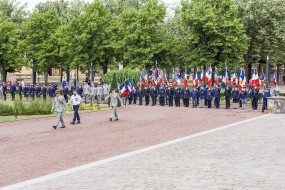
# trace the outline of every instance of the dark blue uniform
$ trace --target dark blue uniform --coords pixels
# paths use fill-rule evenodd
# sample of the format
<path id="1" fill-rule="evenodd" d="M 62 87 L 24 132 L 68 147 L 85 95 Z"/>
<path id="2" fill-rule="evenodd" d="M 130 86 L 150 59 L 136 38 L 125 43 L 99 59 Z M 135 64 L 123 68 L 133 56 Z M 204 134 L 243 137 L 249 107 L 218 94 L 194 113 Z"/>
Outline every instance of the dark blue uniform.
<path id="1" fill-rule="evenodd" d="M 254 88 L 253 91 L 253 109 L 256 110 L 258 106 L 258 100 L 259 96 L 258 98 L 259 89 L 258 88 Z"/>
<path id="2" fill-rule="evenodd" d="M 81 96 L 82 98 L 83 93 L 83 89 L 81 85 L 79 85 L 77 90 L 77 94 Z"/>
<path id="3" fill-rule="evenodd" d="M 12 101 L 16 100 L 15 99 L 16 87 L 16 85 L 12 84 L 10 90 L 12 97 Z"/>
<path id="4" fill-rule="evenodd" d="M 165 88 L 162 86 L 159 90 L 160 101 L 160 105 L 163 106 L 165 106 L 165 102 L 166 92 Z"/>
<path id="5" fill-rule="evenodd" d="M 7 90 L 7 86 L 5 85 L 3 85 L 3 91 L 4 101 L 6 101 Z"/>
<path id="6" fill-rule="evenodd" d="M 269 89 L 265 89 L 262 94 L 263 104 L 262 108 L 262 112 L 264 112 L 264 110 L 267 110 L 267 98 L 271 96 L 270 91 Z"/>
<path id="7" fill-rule="evenodd" d="M 215 108 L 218 109 L 220 108 L 220 93 L 221 89 L 217 87 L 214 89 L 214 99 L 215 97 L 214 102 Z"/>
<path id="8" fill-rule="evenodd" d="M 187 89 L 184 89 L 184 91 L 182 95 L 183 95 L 184 102 L 184 106 L 187 107 L 189 107 L 189 103 L 191 96 L 191 92 L 189 88 L 185 88 Z"/>
<path id="9" fill-rule="evenodd" d="M 184 107 L 186 105 L 185 101 L 186 101 L 184 97 L 185 89 L 186 88 L 182 88 L 181 91 L 181 95 L 183 102 Z"/>
<path id="10" fill-rule="evenodd" d="M 156 105 L 157 91 L 155 87 L 153 87 L 152 89 L 151 87 L 150 94 L 152 101 L 152 106 L 155 106 Z"/>
<path id="11" fill-rule="evenodd" d="M 139 99 L 139 105 L 142 105 L 142 101 L 143 99 L 144 93 L 143 89 L 139 89 L 137 95 Z"/>
<path id="12" fill-rule="evenodd" d="M 204 107 L 205 103 L 206 95 L 206 90 L 204 88 L 200 88 L 199 92 L 200 106 L 199 105 L 200 108 Z"/>
<path id="13" fill-rule="evenodd" d="M 226 109 L 229 109 L 230 107 L 230 103 L 232 88 L 228 86 L 225 88 L 225 94 L 224 92 L 225 96 L 226 104 Z"/>
<path id="14" fill-rule="evenodd" d="M 49 85 L 48 89 L 48 93 L 49 97 L 53 97 L 53 91 L 52 93 L 53 90 L 51 85 Z"/>
<path id="15" fill-rule="evenodd" d="M 134 104 L 136 104 L 137 98 L 137 93 L 134 89 L 133 94 L 133 100 Z"/>
<path id="16" fill-rule="evenodd" d="M 176 107 L 180 107 L 180 103 L 181 93 L 181 89 L 179 88 L 175 88 L 174 93 L 175 101 L 175 105 Z"/>
<path id="17" fill-rule="evenodd" d="M 211 88 L 207 88 L 209 89 L 206 89 L 206 97 L 208 109 L 209 108 L 213 107 L 212 106 L 212 104 L 213 94 L 214 96 L 213 91 Z"/>
<path id="18" fill-rule="evenodd" d="M 149 104 L 150 90 L 149 88 L 145 88 L 144 90 L 145 94 L 144 92 L 145 98 L 145 105 L 148 106 Z"/>
<path id="19" fill-rule="evenodd" d="M 77 86 L 73 85 L 71 87 L 71 94 L 70 95 L 74 94 L 73 93 L 73 91 L 76 91 L 76 87 Z"/>
<path id="20" fill-rule="evenodd" d="M 129 106 L 130 105 L 132 104 L 133 96 L 133 91 L 131 90 L 130 93 L 128 90 L 129 95 L 128 93 Z"/>
<path id="21" fill-rule="evenodd" d="M 169 94 L 169 107 L 172 107 L 173 105 L 174 89 L 172 86 L 169 91 L 170 91 Z"/>
<path id="22" fill-rule="evenodd" d="M 30 90 L 28 86 L 25 86 L 24 89 L 24 95 L 26 99 L 27 102 L 29 96 L 29 92 Z"/>
<path id="23" fill-rule="evenodd" d="M 43 86 L 42 90 L 43 98 L 44 102 L 46 100 L 47 92 L 47 87 L 45 86 Z"/>
<path id="24" fill-rule="evenodd" d="M 233 103 L 238 103 L 239 101 L 239 91 L 236 89 L 235 88 L 232 92 L 231 96 L 233 100 Z"/>
<path id="25" fill-rule="evenodd" d="M 19 85 L 18 89 L 18 93 L 19 95 L 20 101 L 22 101 L 22 97 L 23 89 L 22 85 Z"/>
<path id="26" fill-rule="evenodd" d="M 40 98 L 41 94 L 41 87 L 38 85 L 35 90 L 36 96 L 38 98 Z"/>
<path id="27" fill-rule="evenodd" d="M 192 106 L 193 108 L 197 108 L 198 104 L 199 95 L 199 91 L 195 88 L 194 89 L 193 88 L 191 92 L 192 102 Z"/>
<path id="28" fill-rule="evenodd" d="M 248 93 L 249 98 L 251 102 L 251 106 L 253 109 L 253 90 L 251 86 L 249 86 Z"/>
<path id="29" fill-rule="evenodd" d="M 65 101 L 68 102 L 68 92 L 69 94 L 68 88 L 66 85 L 63 90 L 63 93 Z"/>
<path id="30" fill-rule="evenodd" d="M 32 85 L 29 90 L 29 91 L 30 98 L 31 96 L 34 101 L 35 92 L 35 89 L 33 85 Z"/>

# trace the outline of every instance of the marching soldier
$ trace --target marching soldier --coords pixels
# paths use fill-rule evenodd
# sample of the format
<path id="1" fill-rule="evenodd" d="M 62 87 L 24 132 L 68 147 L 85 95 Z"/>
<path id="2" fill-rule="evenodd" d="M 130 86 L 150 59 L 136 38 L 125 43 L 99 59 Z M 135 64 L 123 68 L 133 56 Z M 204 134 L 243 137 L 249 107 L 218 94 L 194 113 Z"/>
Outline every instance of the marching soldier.
<path id="1" fill-rule="evenodd" d="M 220 107 L 220 92 L 221 90 L 218 85 L 216 85 L 214 91 L 214 97 L 215 109 L 219 109 Z"/>
<path id="2" fill-rule="evenodd" d="M 41 88 L 39 84 L 37 84 L 37 86 L 35 90 L 36 92 L 36 97 L 39 98 L 40 98 L 41 92 Z"/>
<path id="3" fill-rule="evenodd" d="M 206 97 L 208 108 L 212 108 L 212 104 L 213 94 L 213 89 L 212 91 L 211 87 L 208 87 L 206 90 L 206 94 L 207 92 Z"/>
<path id="4" fill-rule="evenodd" d="M 12 97 L 12 101 L 16 100 L 15 99 L 16 87 L 17 86 L 13 83 L 12 82 L 10 89 L 10 90 Z"/>
<path id="5" fill-rule="evenodd" d="M 270 91 L 271 90 L 267 88 L 267 87 L 266 85 L 265 89 L 262 94 L 263 103 L 262 108 L 262 112 L 264 112 L 264 110 L 267 110 L 267 98 L 271 96 Z"/>
<path id="6" fill-rule="evenodd" d="M 235 88 L 232 92 L 232 95 L 231 96 L 233 100 L 234 109 L 237 109 L 237 105 L 239 102 L 239 92 L 236 86 Z"/>
<path id="7" fill-rule="evenodd" d="M 225 109 L 230 109 L 230 102 L 232 89 L 228 84 L 225 89 L 225 93 L 226 107 Z"/>
<path id="8" fill-rule="evenodd" d="M 31 86 L 29 90 L 29 94 L 32 99 L 33 101 L 34 99 L 35 93 L 35 89 L 33 84 L 31 84 Z"/>
<path id="9" fill-rule="evenodd" d="M 80 107 L 82 102 L 80 101 L 82 100 L 80 95 L 78 95 L 76 91 L 73 91 L 73 94 L 70 99 L 69 102 L 73 103 L 72 104 L 73 109 L 74 113 L 73 122 L 72 120 L 71 124 L 74 125 L 76 120 L 77 120 L 76 124 L 80 124 L 80 117 L 78 111 Z"/>
<path id="10" fill-rule="evenodd" d="M 204 107 L 204 103 L 206 96 L 206 92 L 204 88 L 202 86 L 199 91 L 200 97 L 199 95 L 200 102 L 199 107 L 202 108 Z"/>
<path id="11" fill-rule="evenodd" d="M 175 104 L 176 107 L 180 107 L 180 103 L 181 93 L 181 88 L 176 86 L 175 90 L 174 90 Z"/>
<path id="12" fill-rule="evenodd" d="M 147 86 L 146 86 L 144 90 L 145 100 L 145 105 L 148 106 L 149 104 L 150 90 Z"/>
<path id="13" fill-rule="evenodd" d="M 18 88 L 18 92 L 20 100 L 21 102 L 22 100 L 23 87 L 21 83 L 20 82 Z"/>
<path id="14" fill-rule="evenodd" d="M 55 109 L 57 113 L 57 118 L 55 123 L 52 127 L 56 130 L 59 123 L 59 122 L 63 125 L 59 128 L 65 128 L 65 124 L 62 117 L 64 109 L 65 108 L 67 110 L 68 108 L 65 100 L 64 97 L 60 96 L 60 91 L 58 90 L 56 90 L 55 93 L 56 96 L 55 96 L 53 105 L 51 109 L 51 113 Z M 68 113 L 68 111 L 66 111 L 67 113 Z"/>
<path id="15" fill-rule="evenodd" d="M 109 97 L 110 99 L 110 105 L 112 108 L 112 114 L 110 118 L 110 120 L 111 122 L 114 118 L 116 122 L 118 120 L 119 120 L 118 116 L 116 111 L 118 103 L 118 98 L 122 105 L 123 105 L 122 99 L 121 99 L 119 94 L 115 92 L 115 89 L 112 89 L 112 93 L 110 93 L 110 95 L 105 98 L 105 102 Z"/>
<path id="16" fill-rule="evenodd" d="M 246 108 L 247 100 L 247 91 L 245 90 L 245 86 L 243 86 L 242 90 L 240 92 L 240 99 L 242 103 L 242 109 L 245 109 Z"/>
<path id="17" fill-rule="evenodd" d="M 253 110 L 257 110 L 258 105 L 258 101 L 259 97 L 258 96 L 259 90 L 255 84 L 253 91 Z"/>
<path id="18" fill-rule="evenodd" d="M 43 100 L 46 101 L 47 93 L 47 88 L 44 84 L 42 88 Z"/>
<path id="19" fill-rule="evenodd" d="M 65 85 L 63 89 L 63 92 L 64 98 L 67 104 L 68 100 L 68 92 L 69 94 L 68 90 L 69 91 L 67 86 Z"/>
<path id="20" fill-rule="evenodd" d="M 28 100 L 30 89 L 28 85 L 29 84 L 25 85 L 24 90 L 24 95 L 27 102 Z"/>
<path id="21" fill-rule="evenodd" d="M 195 86 L 193 90 L 192 88 L 191 94 L 192 98 L 192 106 L 193 108 L 197 108 L 198 104 L 199 94 L 199 92 Z"/>

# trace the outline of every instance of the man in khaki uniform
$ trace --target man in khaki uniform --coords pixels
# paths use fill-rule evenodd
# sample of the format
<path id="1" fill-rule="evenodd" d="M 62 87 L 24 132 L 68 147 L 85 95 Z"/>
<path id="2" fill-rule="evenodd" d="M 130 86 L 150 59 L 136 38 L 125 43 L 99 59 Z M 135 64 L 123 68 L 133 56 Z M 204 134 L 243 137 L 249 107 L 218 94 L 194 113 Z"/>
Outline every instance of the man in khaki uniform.
<path id="1" fill-rule="evenodd" d="M 62 113 L 63 115 L 64 107 L 67 111 L 67 107 L 68 108 L 65 100 L 63 96 L 60 96 L 60 91 L 58 90 L 57 89 L 55 93 L 56 97 L 55 96 L 54 101 L 51 111 L 52 113 L 54 109 L 56 110 L 57 114 L 56 122 L 55 122 L 54 126 L 51 126 L 55 129 L 56 129 L 58 124 L 59 124 L 60 121 L 62 125 L 60 128 L 65 128 L 65 124 L 62 118 Z M 68 112 L 68 111 L 65 112 L 69 113 Z"/>
<path id="2" fill-rule="evenodd" d="M 118 103 L 118 98 L 121 103 L 122 106 L 123 104 L 122 99 L 121 99 L 119 94 L 115 92 L 115 89 L 112 89 L 112 93 L 105 98 L 105 101 L 109 100 L 107 99 L 110 98 L 110 105 L 112 108 L 112 114 L 110 118 L 110 120 L 111 122 L 114 118 L 116 122 L 118 119 L 119 121 L 118 116 L 116 111 Z"/>

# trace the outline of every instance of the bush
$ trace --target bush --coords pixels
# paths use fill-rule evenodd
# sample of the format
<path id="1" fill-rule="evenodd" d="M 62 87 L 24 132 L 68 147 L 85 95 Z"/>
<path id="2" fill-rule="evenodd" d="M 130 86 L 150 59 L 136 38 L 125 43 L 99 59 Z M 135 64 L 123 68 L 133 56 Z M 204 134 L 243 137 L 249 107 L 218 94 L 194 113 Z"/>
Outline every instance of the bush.
<path id="1" fill-rule="evenodd" d="M 3 116 L 14 115 L 14 110 L 12 105 L 10 104 L 8 104 L 4 102 L 0 102 L 0 116 Z"/>
<path id="2" fill-rule="evenodd" d="M 51 108 L 53 103 L 50 99 L 50 101 L 36 100 L 30 102 L 26 102 L 15 100 L 17 101 L 14 101 L 13 111 L 13 115 L 46 115 L 50 114 Z"/>

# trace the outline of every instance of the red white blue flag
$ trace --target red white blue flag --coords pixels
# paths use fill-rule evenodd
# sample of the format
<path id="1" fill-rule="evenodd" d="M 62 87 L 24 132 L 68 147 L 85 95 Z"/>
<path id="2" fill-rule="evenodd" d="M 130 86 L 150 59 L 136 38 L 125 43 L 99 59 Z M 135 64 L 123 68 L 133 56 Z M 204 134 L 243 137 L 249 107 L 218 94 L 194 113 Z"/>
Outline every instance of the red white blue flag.
<path id="1" fill-rule="evenodd" d="M 119 86 L 121 96 L 123 97 L 127 95 L 127 91 L 124 83 L 120 85 L 120 88 Z"/>

